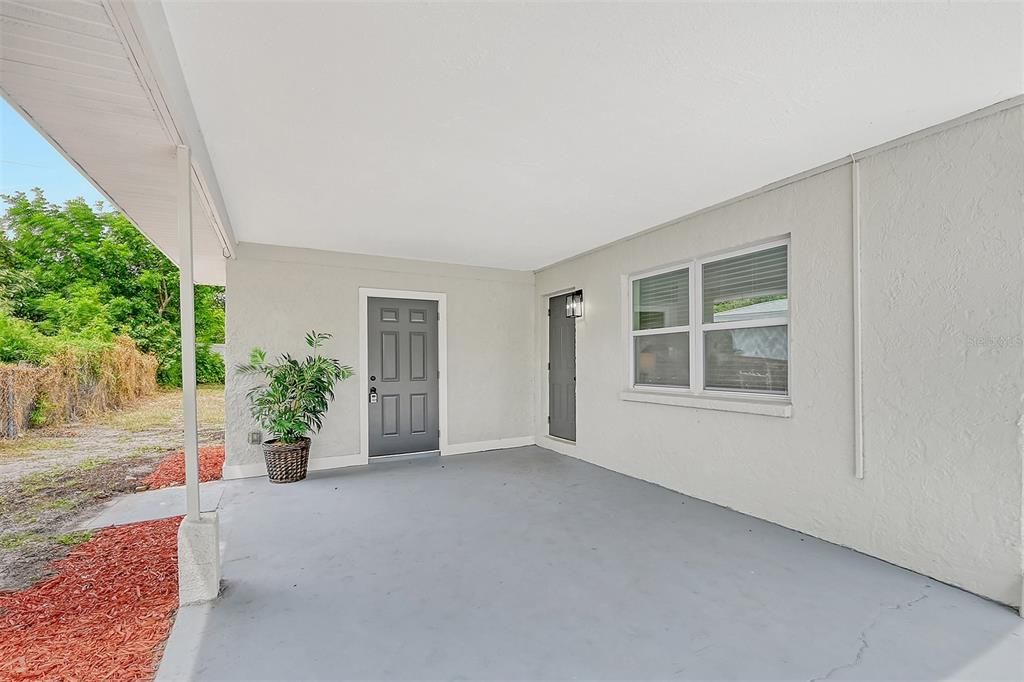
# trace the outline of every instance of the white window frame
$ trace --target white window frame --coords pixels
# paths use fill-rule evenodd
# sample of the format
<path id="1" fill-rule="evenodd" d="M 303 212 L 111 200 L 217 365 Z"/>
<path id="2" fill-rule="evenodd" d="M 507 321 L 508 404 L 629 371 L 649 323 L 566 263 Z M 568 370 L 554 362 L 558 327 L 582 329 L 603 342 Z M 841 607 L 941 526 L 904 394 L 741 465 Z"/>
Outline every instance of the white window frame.
<path id="1" fill-rule="evenodd" d="M 735 399 L 781 402 L 791 401 L 791 393 L 781 394 L 750 392 L 704 387 L 704 333 L 708 331 L 791 325 L 790 305 L 785 314 L 751 320 L 704 323 L 703 318 L 703 268 L 706 264 L 782 246 L 787 246 L 787 300 L 792 301 L 791 280 L 791 258 L 790 237 L 786 236 L 673 264 L 629 275 L 627 279 L 626 297 L 629 374 L 629 390 L 633 392 Z M 690 324 L 649 330 L 633 330 L 633 282 L 653 276 L 688 269 Z M 690 356 L 690 385 L 686 388 L 636 383 L 635 338 L 639 336 L 671 333 L 688 332 Z M 787 374 L 789 369 L 791 330 L 787 330 Z"/>
<path id="2" fill-rule="evenodd" d="M 631 387 L 646 391 L 670 392 L 675 393 L 689 393 L 694 385 L 693 376 L 693 336 L 690 332 L 694 318 L 693 303 L 694 272 L 693 261 L 677 263 L 630 276 L 628 280 L 628 301 L 629 363 L 630 367 L 629 381 Z M 680 271 L 688 268 L 688 288 L 690 299 L 689 317 L 691 324 L 642 330 L 634 330 L 633 291 L 634 283 L 639 280 L 663 274 Z M 689 338 L 690 366 L 689 386 L 683 387 L 649 384 L 636 384 L 635 338 L 644 336 L 657 335 L 681 332 L 687 333 Z"/>

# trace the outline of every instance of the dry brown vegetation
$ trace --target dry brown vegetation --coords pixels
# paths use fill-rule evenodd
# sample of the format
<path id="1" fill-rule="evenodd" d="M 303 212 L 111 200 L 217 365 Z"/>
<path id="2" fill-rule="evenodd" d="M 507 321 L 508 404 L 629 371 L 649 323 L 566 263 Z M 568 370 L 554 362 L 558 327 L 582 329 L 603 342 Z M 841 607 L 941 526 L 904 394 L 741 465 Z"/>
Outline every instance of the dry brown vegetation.
<path id="1" fill-rule="evenodd" d="M 18 365 L 0 365 L 0 438 L 15 436 L 31 426 L 53 425 L 93 416 L 129 405 L 140 398 L 155 393 L 157 362 L 155 357 L 140 352 L 129 337 L 117 337 L 112 345 L 88 352 L 69 347 L 55 353 L 44 366 Z"/>

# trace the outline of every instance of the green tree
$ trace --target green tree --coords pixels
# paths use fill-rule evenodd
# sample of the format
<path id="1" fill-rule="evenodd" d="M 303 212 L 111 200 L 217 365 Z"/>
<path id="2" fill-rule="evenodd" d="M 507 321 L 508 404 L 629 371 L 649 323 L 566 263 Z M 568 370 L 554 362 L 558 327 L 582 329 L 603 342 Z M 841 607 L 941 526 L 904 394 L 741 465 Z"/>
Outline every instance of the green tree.
<path id="1" fill-rule="evenodd" d="M 91 207 L 82 200 L 72 200 L 59 205 L 48 202 L 41 190 L 35 189 L 31 198 L 23 193 L 2 196 L 7 205 L 0 228 L 0 311 L 28 323 L 44 337 L 78 338 L 103 341 L 124 333 L 133 338 L 142 351 L 154 354 L 159 360 L 158 380 L 164 385 L 181 385 L 178 269 L 119 212 L 105 209 L 101 202 Z M 201 382 L 223 382 L 223 361 L 209 350 L 210 344 L 224 341 L 224 287 L 196 286 L 197 363 Z M 25 327 L 7 322 L 7 328 L 21 340 L 8 344 L 12 350 L 25 345 Z M 27 352 L 24 361 L 38 361 Z"/>

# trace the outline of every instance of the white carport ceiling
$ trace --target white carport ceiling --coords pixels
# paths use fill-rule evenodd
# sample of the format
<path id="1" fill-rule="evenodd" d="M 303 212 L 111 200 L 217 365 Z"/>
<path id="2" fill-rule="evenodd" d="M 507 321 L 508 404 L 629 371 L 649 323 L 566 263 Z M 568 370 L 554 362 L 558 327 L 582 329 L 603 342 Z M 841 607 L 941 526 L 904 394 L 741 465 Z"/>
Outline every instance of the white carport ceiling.
<path id="1" fill-rule="evenodd" d="M 523 269 L 534 269 L 850 153 L 1021 93 L 1021 6 L 1016 4 L 449 4 L 373 4 L 290 2 L 169 2 L 164 9 L 238 240 Z"/>

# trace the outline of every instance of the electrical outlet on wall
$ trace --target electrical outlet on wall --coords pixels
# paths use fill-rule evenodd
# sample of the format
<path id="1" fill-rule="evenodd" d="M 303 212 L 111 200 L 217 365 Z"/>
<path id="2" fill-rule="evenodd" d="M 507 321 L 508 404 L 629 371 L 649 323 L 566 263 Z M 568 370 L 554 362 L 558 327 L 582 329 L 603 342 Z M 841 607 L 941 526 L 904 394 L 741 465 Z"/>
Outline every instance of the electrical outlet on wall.
<path id="1" fill-rule="evenodd" d="M 248 442 L 253 445 L 257 445 L 261 444 L 262 440 L 262 432 L 258 430 L 249 432 Z"/>

